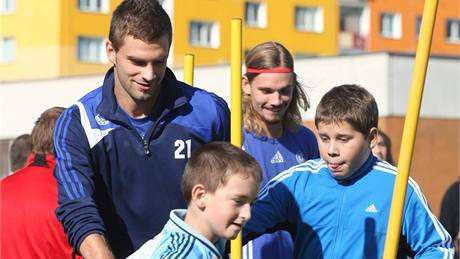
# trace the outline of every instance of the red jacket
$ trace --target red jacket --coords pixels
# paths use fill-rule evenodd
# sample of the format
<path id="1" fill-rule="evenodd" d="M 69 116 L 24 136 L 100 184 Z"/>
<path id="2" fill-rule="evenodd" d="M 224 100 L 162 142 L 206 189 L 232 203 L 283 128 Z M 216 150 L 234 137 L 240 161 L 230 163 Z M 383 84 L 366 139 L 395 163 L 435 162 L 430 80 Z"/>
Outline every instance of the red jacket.
<path id="1" fill-rule="evenodd" d="M 66 234 L 54 213 L 57 206 L 57 185 L 53 175 L 55 164 L 54 156 L 48 155 L 47 156 L 31 154 L 28 159 L 27 166 L 2 180 L 0 184 L 1 195 L 0 196 L 1 202 L 0 206 L 1 234 L 0 258 L 7 259 L 22 258 L 20 259 L 35 258 L 75 258 L 72 247 L 68 243 Z"/>

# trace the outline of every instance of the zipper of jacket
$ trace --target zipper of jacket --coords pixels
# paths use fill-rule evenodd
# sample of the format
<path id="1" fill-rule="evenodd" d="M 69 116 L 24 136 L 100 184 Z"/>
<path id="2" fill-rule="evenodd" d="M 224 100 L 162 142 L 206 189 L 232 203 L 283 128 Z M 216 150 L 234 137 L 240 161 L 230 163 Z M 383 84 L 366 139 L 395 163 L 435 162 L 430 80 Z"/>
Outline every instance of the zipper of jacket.
<path id="1" fill-rule="evenodd" d="M 340 258 L 338 257 L 337 256 L 337 252 L 338 246 L 340 249 L 340 244 L 338 243 L 341 238 L 342 231 L 341 230 L 343 226 L 342 222 L 342 218 L 345 196 L 346 191 L 347 187 L 344 187 L 341 191 L 340 205 L 339 210 L 337 225 L 337 228 L 334 240 L 334 243 L 332 251 L 333 251 L 333 256 L 330 258 Z"/>

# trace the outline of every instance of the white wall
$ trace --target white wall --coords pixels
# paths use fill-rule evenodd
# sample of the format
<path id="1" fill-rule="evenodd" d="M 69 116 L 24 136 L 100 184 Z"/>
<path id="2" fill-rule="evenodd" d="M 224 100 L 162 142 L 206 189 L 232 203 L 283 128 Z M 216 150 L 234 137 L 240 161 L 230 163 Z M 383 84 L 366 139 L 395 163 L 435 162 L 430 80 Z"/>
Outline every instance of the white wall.
<path id="1" fill-rule="evenodd" d="M 349 83 L 355 83 L 367 88 L 375 97 L 379 106 L 381 116 L 388 116 L 393 115 L 400 116 L 405 114 L 412 75 L 414 57 L 406 56 L 390 55 L 385 53 L 368 54 L 323 58 L 304 59 L 296 60 L 295 70 L 306 86 L 306 90 L 311 100 L 311 108 L 304 116 L 304 120 L 311 120 L 314 115 L 314 111 L 322 95 L 334 86 Z M 103 75 L 96 76 L 73 77 L 50 80 L 4 83 L 0 87 L 0 139 L 13 138 L 21 134 L 30 132 L 34 122 L 45 109 L 54 106 L 62 106 L 67 107 L 74 103 L 82 96 L 102 83 Z M 460 118 L 460 59 L 448 58 L 431 58 L 429 65 L 421 112 L 421 116 L 436 118 Z M 221 96 L 229 103 L 230 97 L 230 66 L 216 66 L 196 67 L 195 72 L 195 85 L 213 92 Z M 183 69 L 175 69 L 176 77 L 181 80 L 183 76 Z"/>

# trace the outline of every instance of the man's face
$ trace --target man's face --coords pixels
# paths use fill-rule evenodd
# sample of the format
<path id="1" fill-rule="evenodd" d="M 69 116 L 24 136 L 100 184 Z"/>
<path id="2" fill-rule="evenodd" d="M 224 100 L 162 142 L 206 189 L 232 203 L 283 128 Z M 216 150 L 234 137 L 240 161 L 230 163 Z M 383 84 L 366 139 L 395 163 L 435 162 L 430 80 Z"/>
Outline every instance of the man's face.
<path id="1" fill-rule="evenodd" d="M 255 77 L 251 83 L 244 76 L 243 81 L 243 90 L 245 94 L 250 95 L 252 106 L 266 124 L 272 124 L 281 123 L 291 102 L 294 88 L 293 83 L 293 78 L 292 73 L 261 73 Z"/>
<path id="2" fill-rule="evenodd" d="M 107 43 L 106 47 L 108 59 L 114 64 L 115 78 L 115 94 L 119 103 L 131 103 L 135 104 L 145 102 L 150 100 L 154 101 L 160 90 L 161 83 L 165 74 L 170 42 L 165 34 L 154 43 L 147 43 L 131 36 L 127 35 L 118 51 L 113 50 L 111 42 Z"/>
<path id="3" fill-rule="evenodd" d="M 336 179 L 346 179 L 357 171 L 364 163 L 367 159 L 370 153 L 370 142 L 375 142 L 376 128 L 372 128 L 369 134 L 369 137 L 364 136 L 362 133 L 356 130 L 347 122 L 325 124 L 322 122 L 318 124 L 318 144 L 321 157 L 327 164 L 328 168 Z"/>

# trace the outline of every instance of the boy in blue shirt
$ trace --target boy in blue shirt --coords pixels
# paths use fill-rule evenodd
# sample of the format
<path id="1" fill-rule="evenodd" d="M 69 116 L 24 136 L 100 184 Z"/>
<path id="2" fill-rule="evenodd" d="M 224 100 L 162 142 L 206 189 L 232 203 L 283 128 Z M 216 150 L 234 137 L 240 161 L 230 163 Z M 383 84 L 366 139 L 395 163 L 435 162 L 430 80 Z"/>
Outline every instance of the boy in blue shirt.
<path id="1" fill-rule="evenodd" d="M 256 198 L 262 176 L 260 167 L 253 157 L 242 150 L 227 142 L 213 142 L 197 149 L 187 163 L 182 180 L 182 191 L 188 206 L 187 210 L 180 209 L 172 210 L 170 214 L 170 218 L 161 232 L 153 239 L 145 243 L 142 247 L 129 257 L 129 259 L 143 258 L 221 258 L 225 245 L 226 239 L 234 239 L 250 217 L 250 205 Z"/>
<path id="2" fill-rule="evenodd" d="M 373 96 L 364 88 L 354 85 L 342 85 L 332 89 L 321 99 L 316 111 L 315 122 L 318 132 L 318 142 L 321 159 L 311 160 L 291 168 L 275 177 L 260 191 L 258 199 L 252 210 L 252 218 L 244 228 L 243 238 L 247 240 L 280 227 L 292 226 L 295 230 L 294 258 L 382 258 L 396 171 L 396 168 L 372 155 L 371 150 L 377 139 L 378 108 Z M 398 258 L 414 257 L 419 258 L 453 258 L 453 248 L 450 236 L 432 213 L 419 187 L 413 180 L 409 179 L 403 215 Z"/>

